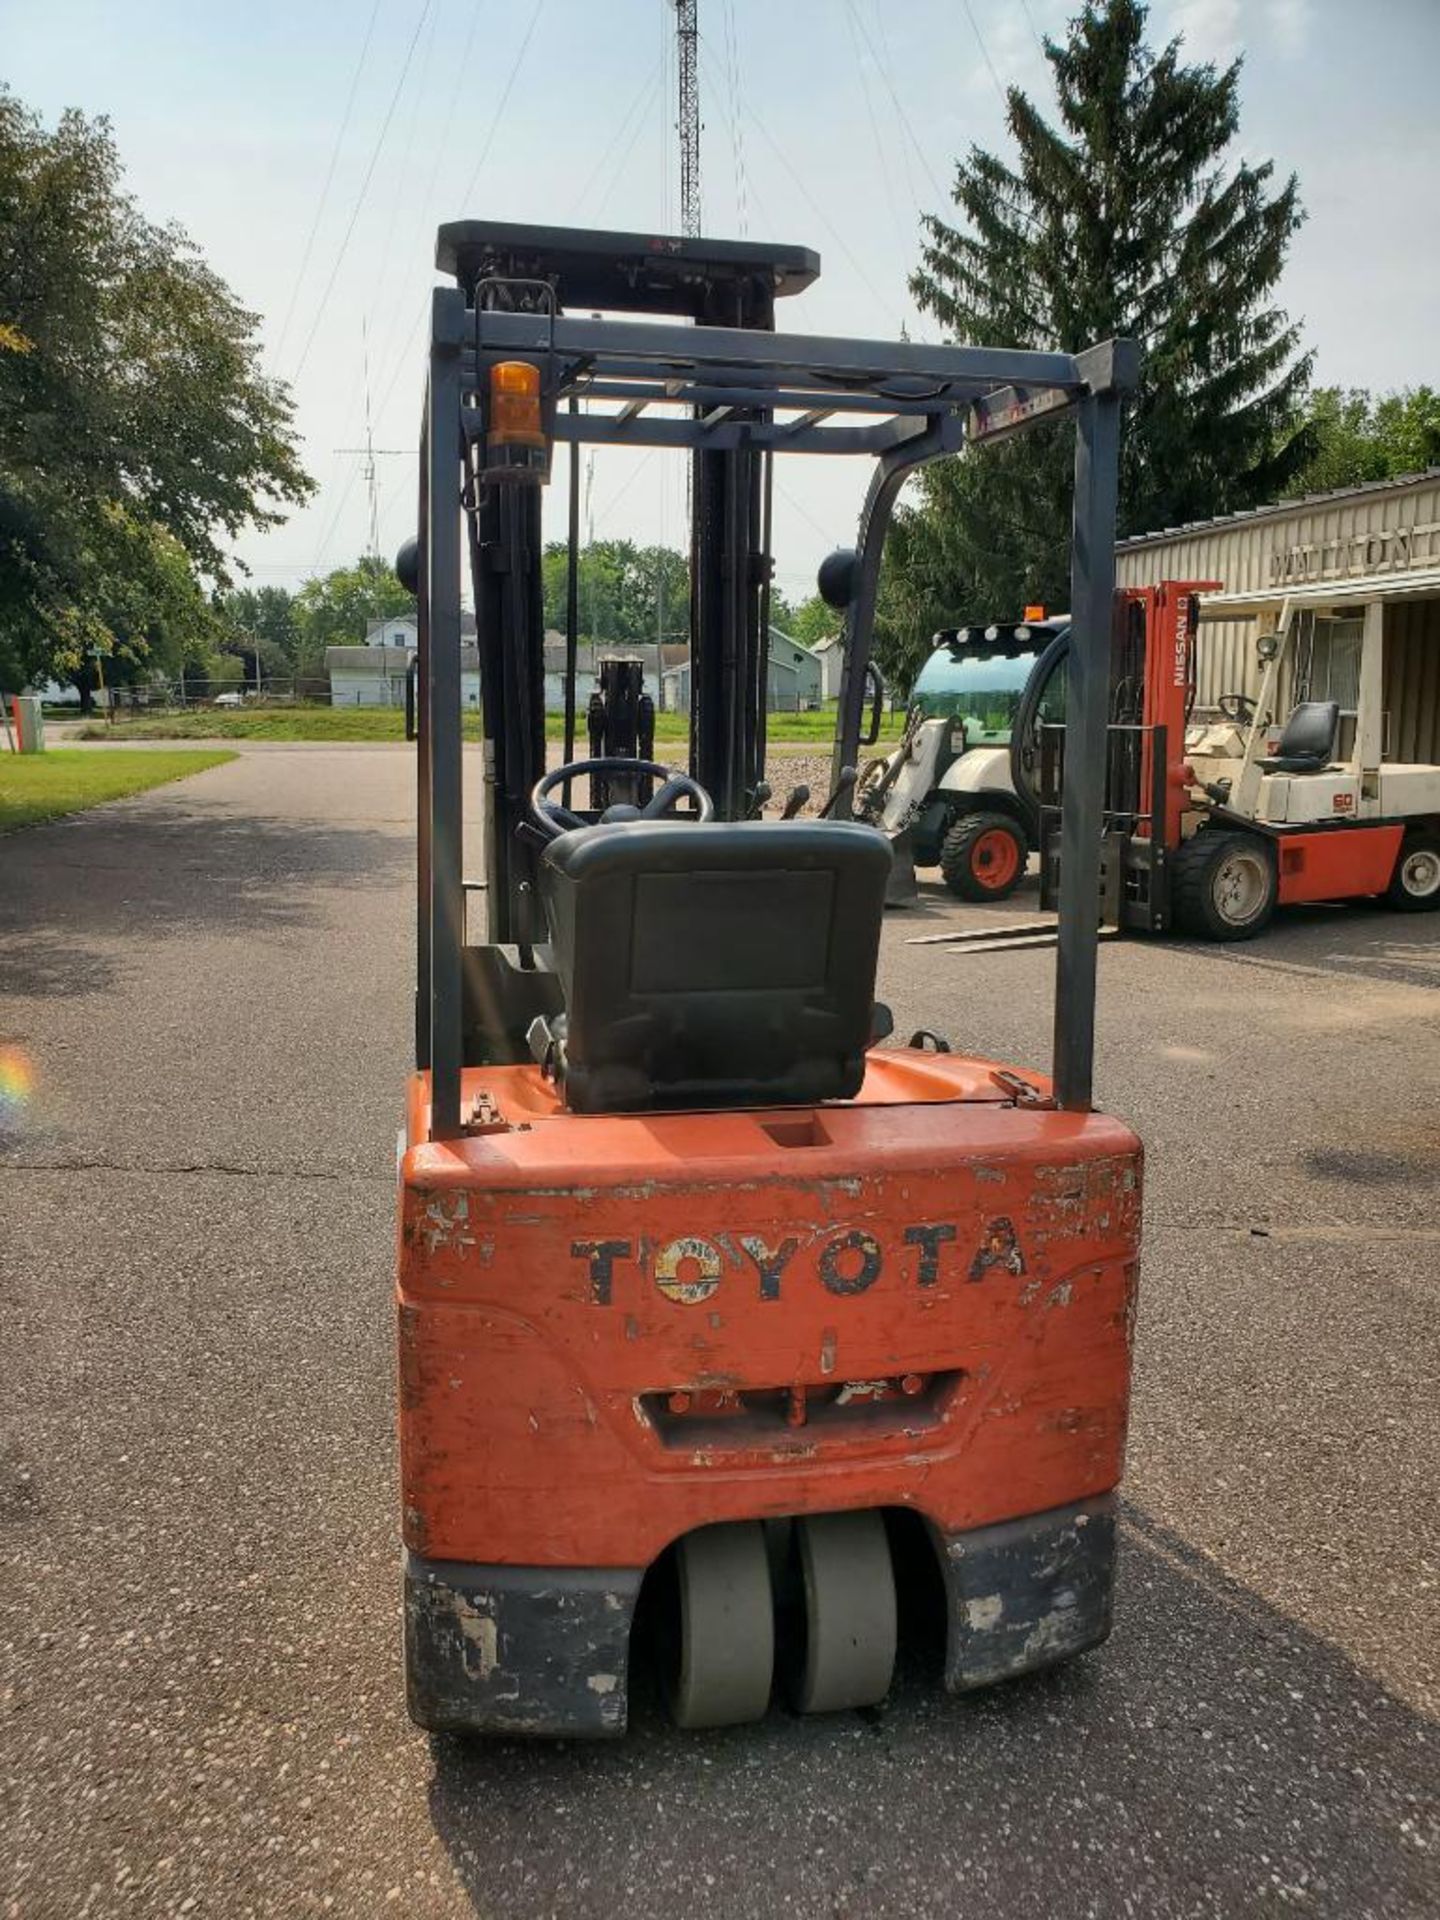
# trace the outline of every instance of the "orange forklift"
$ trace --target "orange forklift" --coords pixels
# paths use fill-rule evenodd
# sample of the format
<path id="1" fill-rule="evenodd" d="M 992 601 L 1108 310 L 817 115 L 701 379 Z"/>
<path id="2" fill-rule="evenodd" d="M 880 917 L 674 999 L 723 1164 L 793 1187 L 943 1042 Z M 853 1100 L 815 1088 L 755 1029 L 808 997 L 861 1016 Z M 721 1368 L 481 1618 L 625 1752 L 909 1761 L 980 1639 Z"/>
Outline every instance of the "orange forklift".
<path id="1" fill-rule="evenodd" d="M 778 1689 L 804 1712 L 874 1706 L 889 1689 L 897 1648 L 896 1539 L 920 1536 L 945 1603 L 944 1686 L 961 1692 L 1070 1658 L 1109 1633 L 1137 1271 L 1141 1149 L 1131 1130 L 1091 1106 L 1098 885 L 1120 402 L 1139 361 L 1129 341 L 1070 354 L 802 336 L 775 329 L 776 302 L 814 280 L 819 261 L 804 248 L 467 222 L 441 228 L 425 402 L 418 537 L 400 563 L 419 595 L 417 1051 L 399 1167 L 398 1304 L 405 1634 L 410 1713 L 425 1729 L 611 1737 L 627 1727 L 633 1629 L 642 1591 L 664 1612 L 665 1686 L 677 1722 L 702 1728 L 760 1717 Z M 1077 435 L 1063 838 L 1068 885 L 1060 909 L 1052 1073 L 958 1055 L 932 1032 L 895 1047 L 874 984 L 890 847 L 849 812 L 865 715 L 880 550 L 896 494 L 920 464 L 1070 415 Z M 577 455 L 587 445 L 676 450 L 691 462 L 691 690 L 686 770 L 640 757 L 618 723 L 601 757 L 575 758 Z M 846 607 L 833 789 L 819 818 L 763 817 L 771 474 L 776 457 L 820 452 L 874 462 L 856 551 L 827 564 L 826 592 Z M 569 449 L 571 581 L 564 765 L 546 772 L 540 506 L 556 441 Z M 478 826 L 484 880 L 466 882 L 461 734 L 461 570 L 469 558 L 485 735 Z"/>
<path id="2" fill-rule="evenodd" d="M 1440 908 L 1440 767 L 1384 762 L 1380 629 L 1367 623 L 1365 647 L 1371 670 L 1362 675 L 1353 745 L 1342 750 L 1340 705 L 1300 697 L 1276 726 L 1289 621 L 1257 638 L 1260 691 L 1221 693 L 1212 716 L 1196 721 L 1197 641 L 1206 599 L 1222 591 L 1219 581 L 1164 580 L 1156 585 L 1121 589 L 1114 595 L 1101 855 L 1101 917 L 1110 930 L 1179 931 L 1215 941 L 1245 940 L 1264 929 L 1278 906 L 1371 899 L 1405 912 Z M 1022 694 L 1010 743 L 1011 776 L 1017 803 L 1039 815 L 1042 907 L 1056 906 L 1064 861 L 1060 808 L 1067 748 L 1066 729 L 1047 717 L 1059 705 L 1057 681 L 1069 670 L 1070 634 L 1062 628 L 1039 660 Z"/>

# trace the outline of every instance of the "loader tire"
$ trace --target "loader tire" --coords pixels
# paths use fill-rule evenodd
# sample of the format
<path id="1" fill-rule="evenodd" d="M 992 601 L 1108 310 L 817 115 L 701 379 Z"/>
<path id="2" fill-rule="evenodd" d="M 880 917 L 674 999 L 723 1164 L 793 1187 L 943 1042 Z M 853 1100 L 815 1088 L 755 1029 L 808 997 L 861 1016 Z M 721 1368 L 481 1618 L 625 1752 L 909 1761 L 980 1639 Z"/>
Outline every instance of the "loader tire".
<path id="1" fill-rule="evenodd" d="M 1274 912 L 1278 889 L 1276 861 L 1270 845 L 1258 834 L 1203 830 L 1184 843 L 1173 858 L 1171 865 L 1173 921 L 1182 932 L 1214 941 L 1236 941 L 1252 937 L 1264 928 Z"/>
<path id="2" fill-rule="evenodd" d="M 1395 869 L 1383 898 L 1390 907 L 1405 911 L 1423 911 L 1440 909 L 1440 831 L 1423 829 L 1406 834 L 1397 857 Z"/>
<path id="3" fill-rule="evenodd" d="M 997 901 L 1011 895 L 1025 874 L 1028 848 L 1024 832 L 1012 818 L 996 811 L 965 814 L 948 830 L 942 844 L 940 865 L 945 882 L 954 895 L 968 901 Z"/>

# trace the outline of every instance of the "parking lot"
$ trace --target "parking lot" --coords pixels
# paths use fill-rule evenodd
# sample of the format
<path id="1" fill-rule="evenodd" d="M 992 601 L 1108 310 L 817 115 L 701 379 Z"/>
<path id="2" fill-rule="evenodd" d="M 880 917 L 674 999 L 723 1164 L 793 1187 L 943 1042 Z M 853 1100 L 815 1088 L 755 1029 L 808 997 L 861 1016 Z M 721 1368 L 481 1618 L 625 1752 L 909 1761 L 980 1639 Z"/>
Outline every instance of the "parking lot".
<path id="1" fill-rule="evenodd" d="M 429 1741 L 407 1722 L 401 1690 L 390 1300 L 395 1142 L 412 1017 L 413 766 L 405 748 L 247 748 L 227 767 L 0 843 L 0 1028 L 36 1073 L 0 1142 L 0 1345 L 9 1365 L 1 1459 L 0 1911 L 19 1916 L 162 1914 L 650 1915 L 686 1906 L 718 1915 L 1075 1915 L 1428 1915 L 1439 1903 L 1435 1712 L 1439 1703 L 1440 923 L 1358 907 L 1295 911 L 1243 948 L 1132 941 L 1102 947 L 1097 1092 L 1147 1143 L 1146 1238 L 1118 1623 L 1109 1645 L 1069 1669 L 965 1701 L 942 1697 L 917 1656 L 881 1711 L 682 1736 L 644 1692 L 625 1743 L 603 1748 Z M 1053 955 L 911 945 L 921 935 L 1034 910 L 1033 883 L 1000 909 L 961 908 L 934 885 L 886 925 L 880 984 L 902 1037 L 921 1024 L 1005 1062 L 1046 1064 Z"/>

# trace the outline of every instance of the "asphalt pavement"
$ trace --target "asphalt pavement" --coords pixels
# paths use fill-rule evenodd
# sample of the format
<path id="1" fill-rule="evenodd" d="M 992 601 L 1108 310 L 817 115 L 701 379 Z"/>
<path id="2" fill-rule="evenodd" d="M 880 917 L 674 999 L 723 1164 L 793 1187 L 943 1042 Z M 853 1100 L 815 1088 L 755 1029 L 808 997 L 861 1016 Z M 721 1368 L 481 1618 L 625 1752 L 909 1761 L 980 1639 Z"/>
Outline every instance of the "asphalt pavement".
<path id="1" fill-rule="evenodd" d="M 406 750 L 313 747 L 241 756 L 197 778 L 0 841 L 0 1033 L 34 1069 L 0 1114 L 0 1907 L 5 1916 L 212 1915 L 752 1916 L 1196 1916 L 1286 1913 L 1393 1920 L 1439 1911 L 1440 1461 L 1440 922 L 1357 908 L 1304 910 L 1245 948 L 1131 942 L 1102 949 L 1098 1094 L 1147 1141 L 1146 1241 L 1117 1631 L 1105 1648 L 1062 1671 L 956 1702 L 936 1693 L 927 1650 L 910 1653 L 884 1709 L 696 1736 L 673 1731 L 642 1684 L 628 1740 L 609 1746 L 431 1741 L 407 1722 L 401 1693 L 391 1317 L 394 1151 L 412 1010 L 412 766 Z M 960 909 L 936 888 L 887 923 L 880 986 L 902 1034 L 923 1023 L 992 1058 L 1045 1064 L 1053 957 L 908 944 L 937 930 L 1034 909 L 1029 890 L 1004 909 Z"/>

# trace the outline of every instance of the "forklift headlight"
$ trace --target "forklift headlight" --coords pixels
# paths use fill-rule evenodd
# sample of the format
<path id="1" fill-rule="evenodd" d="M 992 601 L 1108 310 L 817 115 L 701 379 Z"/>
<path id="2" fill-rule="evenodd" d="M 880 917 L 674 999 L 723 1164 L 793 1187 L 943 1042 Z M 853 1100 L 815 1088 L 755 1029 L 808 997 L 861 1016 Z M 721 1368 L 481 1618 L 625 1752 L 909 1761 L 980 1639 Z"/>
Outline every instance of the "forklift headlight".
<path id="1" fill-rule="evenodd" d="M 1256 642 L 1256 652 L 1260 663 L 1267 663 L 1275 657 L 1279 649 L 1279 641 L 1278 636 L 1272 633 L 1258 635 Z"/>
<path id="2" fill-rule="evenodd" d="M 526 361 L 503 361 L 491 366 L 489 386 L 489 418 L 487 422 L 485 476 L 492 479 L 507 479 L 543 483 L 549 478 L 550 446 L 543 425 L 539 367 Z"/>

